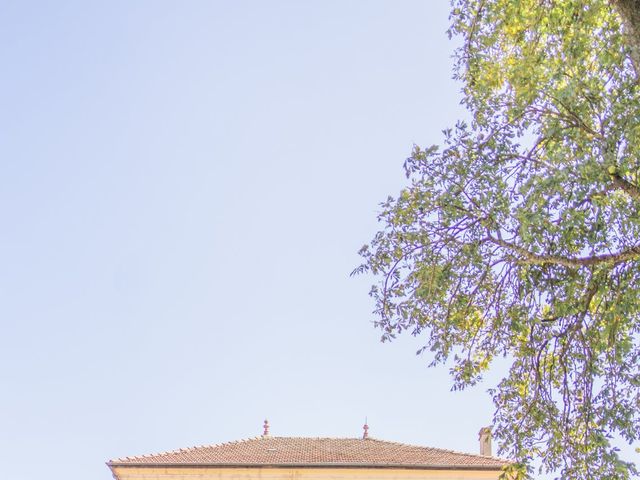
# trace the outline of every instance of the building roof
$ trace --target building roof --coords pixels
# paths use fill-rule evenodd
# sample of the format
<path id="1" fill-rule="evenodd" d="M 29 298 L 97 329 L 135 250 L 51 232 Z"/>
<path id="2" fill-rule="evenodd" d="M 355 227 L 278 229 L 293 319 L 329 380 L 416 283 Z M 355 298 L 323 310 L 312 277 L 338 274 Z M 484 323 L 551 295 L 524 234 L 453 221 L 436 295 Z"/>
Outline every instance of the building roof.
<path id="1" fill-rule="evenodd" d="M 108 466 L 166 466 L 273 467 L 347 467 L 436 469 L 498 470 L 510 462 L 492 457 L 455 452 L 448 450 L 411 445 L 368 438 L 316 438 L 263 436 L 244 440 L 216 445 L 202 446 L 143 456 L 121 458 L 108 462 Z"/>

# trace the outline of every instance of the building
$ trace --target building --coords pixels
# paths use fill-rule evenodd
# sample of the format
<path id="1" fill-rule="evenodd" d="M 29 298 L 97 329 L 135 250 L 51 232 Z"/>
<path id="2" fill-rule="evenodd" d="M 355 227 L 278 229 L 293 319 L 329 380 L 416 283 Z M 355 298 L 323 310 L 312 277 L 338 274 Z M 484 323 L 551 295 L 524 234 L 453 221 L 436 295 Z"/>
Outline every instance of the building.
<path id="1" fill-rule="evenodd" d="M 269 434 L 269 425 L 265 420 L 263 436 L 211 446 L 203 446 L 156 454 L 111 460 L 107 463 L 116 480 L 443 480 L 498 479 L 508 462 L 491 456 L 489 430 L 481 429 L 480 436 L 481 455 L 466 454 L 442 449 L 409 445 L 370 438 L 366 424 L 362 438 L 326 438 L 274 437 Z"/>

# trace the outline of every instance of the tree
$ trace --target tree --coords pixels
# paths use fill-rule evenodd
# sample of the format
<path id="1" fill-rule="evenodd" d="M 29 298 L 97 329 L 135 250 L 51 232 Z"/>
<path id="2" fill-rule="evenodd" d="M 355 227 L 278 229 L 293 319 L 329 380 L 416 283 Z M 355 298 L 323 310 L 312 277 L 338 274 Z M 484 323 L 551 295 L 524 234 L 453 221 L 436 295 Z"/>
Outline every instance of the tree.
<path id="1" fill-rule="evenodd" d="M 611 438 L 637 441 L 640 434 L 640 50 L 640 0 L 452 0 L 450 35 L 462 36 L 462 46 L 457 50 L 454 77 L 463 83 L 463 100 L 471 119 L 445 131 L 442 147 L 416 148 L 404 164 L 409 183 L 399 196 L 383 203 L 379 220 L 385 225 L 360 252 L 364 260 L 357 273 L 369 272 L 378 278 L 370 293 L 376 300 L 376 323 L 386 341 L 405 331 L 421 337 L 432 364 L 450 364 L 455 389 L 476 384 L 498 356 L 510 361 L 510 370 L 492 393 L 496 407 L 494 433 L 504 447 L 503 453 L 517 460 L 515 470 L 531 473 L 530 460 L 539 458 L 545 472 L 560 472 L 563 479 L 628 478 L 636 473 L 634 465 L 620 460 Z"/>

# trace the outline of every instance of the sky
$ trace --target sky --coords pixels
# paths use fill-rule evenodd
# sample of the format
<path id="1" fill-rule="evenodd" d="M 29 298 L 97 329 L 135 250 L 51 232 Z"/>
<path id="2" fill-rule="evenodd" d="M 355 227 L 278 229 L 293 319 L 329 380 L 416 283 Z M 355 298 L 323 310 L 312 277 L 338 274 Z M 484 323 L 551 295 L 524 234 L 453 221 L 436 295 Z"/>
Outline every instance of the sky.
<path id="1" fill-rule="evenodd" d="M 106 460 L 260 436 L 266 417 L 275 436 L 360 437 L 367 418 L 370 437 L 478 453 L 478 430 L 490 423 L 493 409 L 486 385 L 453 393 L 446 368 L 427 369 L 428 358 L 415 355 L 421 339 L 409 337 L 383 344 L 373 324 L 373 301 L 367 296 L 372 278 L 348 276 L 359 263 L 358 249 L 376 234 L 379 204 L 406 184 L 401 165 L 414 146 L 439 143 L 442 131 L 463 115 L 458 85 L 451 80 L 453 42 L 447 38 L 448 1 L 207 1 L 119 0 L 107 2 L 3 0 L 0 4 L 0 258 L 0 459 L 5 479 L 111 480 Z"/>

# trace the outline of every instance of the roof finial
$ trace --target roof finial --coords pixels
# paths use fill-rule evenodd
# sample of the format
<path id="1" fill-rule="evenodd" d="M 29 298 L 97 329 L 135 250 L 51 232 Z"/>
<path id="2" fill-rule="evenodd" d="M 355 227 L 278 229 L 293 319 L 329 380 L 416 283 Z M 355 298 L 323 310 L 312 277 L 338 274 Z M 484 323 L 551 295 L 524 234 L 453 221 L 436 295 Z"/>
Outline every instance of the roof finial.
<path id="1" fill-rule="evenodd" d="M 263 427 L 264 429 L 262 437 L 268 437 L 269 435 L 269 423 L 267 419 L 265 419 L 264 422 Z"/>
<path id="2" fill-rule="evenodd" d="M 367 439 L 369 437 L 368 434 L 369 427 L 368 425 L 367 418 L 365 418 L 365 423 L 363 427 L 364 431 L 363 435 L 363 439 Z"/>

